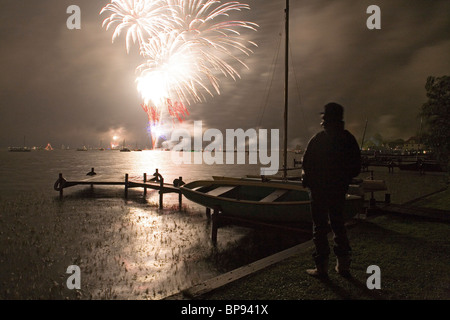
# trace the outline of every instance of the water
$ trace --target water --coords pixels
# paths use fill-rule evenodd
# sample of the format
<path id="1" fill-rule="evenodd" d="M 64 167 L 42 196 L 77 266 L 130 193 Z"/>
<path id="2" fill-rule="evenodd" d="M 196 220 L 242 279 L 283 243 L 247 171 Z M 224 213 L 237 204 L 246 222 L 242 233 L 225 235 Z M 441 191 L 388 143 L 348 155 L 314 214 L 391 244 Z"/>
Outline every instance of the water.
<path id="1" fill-rule="evenodd" d="M 163 151 L 121 152 L 108 150 L 104 151 L 91 150 L 86 152 L 70 150 L 38 151 L 23 153 L 8 152 L 3 150 L 0 153 L 0 174 L 2 178 L 0 189 L 1 194 L 5 196 L 22 192 L 39 191 L 53 185 L 59 173 L 63 173 L 64 177 L 74 180 L 86 178 L 86 174 L 93 166 L 98 174 L 109 179 L 124 180 L 124 174 L 128 173 L 133 178 L 142 179 L 143 172 L 152 175 L 157 167 L 167 183 L 181 176 L 185 182 L 201 179 L 211 179 L 212 175 L 242 176 L 247 174 L 258 175 L 262 166 L 258 164 L 241 164 L 229 165 L 183 164 L 179 165 L 172 161 L 171 152 Z M 289 154 L 288 163 L 293 163 L 294 154 Z M 191 153 L 193 159 L 195 153 Z"/>
<path id="2" fill-rule="evenodd" d="M 158 210 L 158 193 L 150 190 L 145 198 L 142 189 L 130 189 L 128 199 L 124 199 L 123 187 L 117 186 L 74 187 L 64 190 L 64 200 L 58 200 L 59 192 L 52 190 L 60 172 L 68 180 L 87 179 L 86 173 L 93 167 L 97 173 L 96 179 L 122 181 L 126 172 L 133 180 L 141 180 L 144 172 L 150 177 L 158 169 L 168 183 L 181 176 L 185 182 L 202 179 L 211 179 L 212 175 L 238 176 L 259 174 L 261 165 L 222 165 L 190 164 L 176 165 L 171 158 L 171 152 L 163 151 L 124 152 L 91 150 L 86 152 L 67 150 L 42 151 L 23 153 L 0 151 L 0 234 L 0 299 L 161 299 L 217 275 L 258 259 L 295 244 L 299 239 L 286 238 L 281 235 L 258 233 L 248 229 L 230 226 L 219 229 L 217 248 L 212 245 L 210 239 L 210 225 L 201 206 L 184 199 L 182 211 L 178 210 L 178 195 L 164 194 L 164 209 Z M 66 270 L 69 265 L 77 265 L 81 268 L 82 290 L 69 290 L 66 285 L 67 277 Z M 293 163 L 294 155 L 299 160 L 299 155 L 289 154 L 289 163 Z"/>

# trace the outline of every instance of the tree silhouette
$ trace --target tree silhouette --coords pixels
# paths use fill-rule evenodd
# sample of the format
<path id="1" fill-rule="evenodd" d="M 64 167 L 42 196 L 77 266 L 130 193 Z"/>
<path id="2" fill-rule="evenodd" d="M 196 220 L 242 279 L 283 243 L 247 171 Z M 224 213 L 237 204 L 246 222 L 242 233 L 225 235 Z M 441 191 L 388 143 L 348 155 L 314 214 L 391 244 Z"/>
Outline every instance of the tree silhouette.
<path id="1" fill-rule="evenodd" d="M 427 78 L 425 87 L 427 94 L 428 101 L 422 105 L 422 107 L 420 115 L 426 127 L 422 136 L 426 143 L 435 153 L 438 159 L 443 165 L 447 166 L 449 161 L 450 143 L 450 76 L 437 77 L 431 76 Z"/>

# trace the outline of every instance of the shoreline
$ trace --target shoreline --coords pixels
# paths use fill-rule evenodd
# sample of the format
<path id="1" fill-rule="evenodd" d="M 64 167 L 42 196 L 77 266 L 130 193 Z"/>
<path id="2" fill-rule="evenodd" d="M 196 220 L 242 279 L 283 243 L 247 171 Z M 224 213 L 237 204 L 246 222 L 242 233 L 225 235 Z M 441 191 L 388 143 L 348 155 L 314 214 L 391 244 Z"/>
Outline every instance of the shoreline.
<path id="1" fill-rule="evenodd" d="M 123 188 L 96 188 L 92 191 L 88 187 L 68 192 L 63 201 L 58 200 L 58 193 L 48 188 L 52 196 L 40 198 L 39 193 L 23 194 L 16 198 L 1 197 L 0 233 L 2 233 L 0 259 L 0 282 L 4 288 L 0 293 L 1 299 L 104 299 L 108 300 L 121 299 L 157 300 L 163 299 L 213 278 L 268 257 L 308 240 L 288 239 L 279 235 L 267 235 L 246 228 L 228 227 L 221 229 L 218 240 L 218 248 L 214 248 L 211 243 L 209 226 L 202 210 L 183 200 L 184 209 L 181 213 L 169 205 L 177 206 L 177 197 L 167 197 L 167 208 L 160 211 L 157 207 L 157 194 L 151 192 L 145 199 L 139 191 L 131 191 L 129 200 L 123 199 Z M 404 174 L 399 172 L 392 174 L 376 169 L 374 179 L 387 178 L 388 191 L 392 193 L 392 202 L 407 201 L 418 192 L 423 194 L 446 184 L 443 177 L 438 180 L 435 175 Z M 82 269 L 84 284 L 81 290 L 69 291 L 65 282 L 68 276 L 65 272 L 68 265 L 79 264 Z M 409 176 L 408 190 L 392 190 L 393 187 L 402 186 Z M 423 186 L 416 192 L 408 192 L 415 186 Z M 375 196 L 384 200 L 384 192 Z M 151 246 L 160 242 L 160 249 Z M 361 178 L 370 173 L 361 173 Z"/>

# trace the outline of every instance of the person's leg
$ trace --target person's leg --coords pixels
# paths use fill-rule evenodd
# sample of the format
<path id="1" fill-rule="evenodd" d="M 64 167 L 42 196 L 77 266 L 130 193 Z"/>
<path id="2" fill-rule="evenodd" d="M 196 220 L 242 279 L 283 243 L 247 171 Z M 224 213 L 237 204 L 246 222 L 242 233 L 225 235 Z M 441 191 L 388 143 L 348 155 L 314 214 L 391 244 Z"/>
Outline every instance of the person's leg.
<path id="1" fill-rule="evenodd" d="M 345 203 L 345 193 L 343 194 L 337 194 L 330 196 L 330 213 L 329 215 L 331 228 L 334 234 L 334 245 L 333 250 L 337 258 L 336 271 L 344 275 L 348 275 L 350 266 L 351 258 L 351 248 L 348 237 L 347 232 L 345 225 L 344 215 Z"/>
<path id="2" fill-rule="evenodd" d="M 308 274 L 319 276 L 328 274 L 328 262 L 330 251 L 328 240 L 328 233 L 330 230 L 328 222 L 328 207 L 326 197 L 322 197 L 320 194 L 312 193 L 312 198 L 311 207 L 313 226 L 313 241 L 315 245 L 315 250 L 313 254 L 313 258 L 317 269 L 307 269 Z"/>

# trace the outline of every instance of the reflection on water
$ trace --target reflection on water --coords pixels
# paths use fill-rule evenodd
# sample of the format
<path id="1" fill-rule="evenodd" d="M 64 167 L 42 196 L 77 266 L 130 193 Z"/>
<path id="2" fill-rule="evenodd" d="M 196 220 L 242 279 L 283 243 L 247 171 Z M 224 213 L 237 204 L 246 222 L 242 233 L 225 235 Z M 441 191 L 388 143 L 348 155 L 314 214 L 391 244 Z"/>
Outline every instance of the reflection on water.
<path id="1" fill-rule="evenodd" d="M 146 151 L 140 152 L 94 151 L 82 152 L 57 150 L 49 152 L 37 151 L 24 154 L 0 152 L 2 181 L 0 185 L 1 203 L 0 230 L 7 242 L 2 242 L 2 263 L 0 267 L 1 280 L 4 285 L 13 289 L 1 293 L 0 298 L 23 298 L 140 299 L 159 299 L 178 292 L 206 279 L 255 260 L 292 243 L 287 244 L 278 238 L 256 233 L 248 229 L 230 226 L 219 229 L 217 248 L 212 246 L 210 236 L 210 225 L 202 207 L 183 198 L 183 210 L 178 211 L 178 194 L 164 194 L 164 209 L 158 209 L 158 192 L 149 190 L 147 196 L 143 196 L 142 189 L 131 189 L 127 201 L 123 197 L 123 187 L 74 187 L 65 190 L 62 202 L 52 187 L 60 172 L 68 180 L 87 179 L 86 173 L 95 168 L 97 180 L 122 180 L 126 172 L 132 179 L 141 180 L 144 172 L 150 177 L 158 169 L 168 183 L 181 176 L 185 182 L 201 179 L 209 179 L 214 175 L 239 176 L 259 173 L 261 165 L 218 165 L 174 164 L 171 160 L 171 153 L 162 151 Z M 77 295 L 65 287 L 66 267 L 73 264 L 79 265 L 82 273 L 82 289 Z M 273 245 L 268 251 L 268 241 Z"/>

